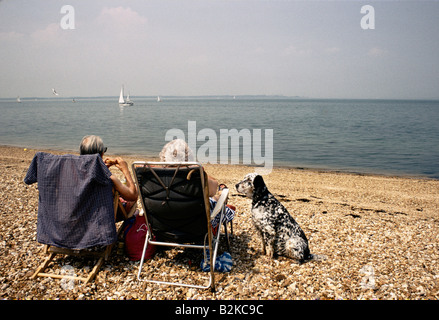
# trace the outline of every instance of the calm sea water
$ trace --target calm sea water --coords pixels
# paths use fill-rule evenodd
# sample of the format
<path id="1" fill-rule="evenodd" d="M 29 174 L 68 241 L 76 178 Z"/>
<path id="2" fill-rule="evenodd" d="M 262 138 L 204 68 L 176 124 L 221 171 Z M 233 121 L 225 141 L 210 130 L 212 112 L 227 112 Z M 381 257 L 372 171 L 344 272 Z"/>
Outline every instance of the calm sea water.
<path id="1" fill-rule="evenodd" d="M 165 136 L 169 129 L 179 129 L 188 135 L 188 121 L 195 121 L 197 133 L 201 134 L 205 128 L 214 130 L 219 137 L 221 129 L 250 129 L 273 130 L 273 160 L 275 166 L 288 166 L 371 173 L 424 176 L 439 179 L 439 101 L 361 100 L 264 99 L 246 99 L 239 97 L 235 99 L 165 98 L 159 104 L 153 98 L 133 98 L 135 106 L 120 108 L 116 98 L 92 98 L 76 99 L 76 103 L 69 99 L 23 99 L 21 104 L 11 100 L 0 100 L 0 144 L 32 148 L 44 148 L 76 151 L 82 137 L 87 134 L 96 134 L 102 137 L 110 154 L 132 154 L 148 156 L 157 155 L 165 142 Z"/>

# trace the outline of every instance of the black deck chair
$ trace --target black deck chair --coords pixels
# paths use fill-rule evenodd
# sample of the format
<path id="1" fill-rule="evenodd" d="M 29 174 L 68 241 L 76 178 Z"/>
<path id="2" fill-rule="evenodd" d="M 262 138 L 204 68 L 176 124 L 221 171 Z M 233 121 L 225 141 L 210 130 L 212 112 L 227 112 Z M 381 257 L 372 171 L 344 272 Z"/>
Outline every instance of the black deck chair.
<path id="1" fill-rule="evenodd" d="M 224 189 L 214 209 L 211 214 L 210 207 L 207 178 L 201 164 L 194 162 L 173 163 L 165 162 L 134 162 L 131 169 L 135 175 L 141 202 L 143 208 L 148 229 L 143 252 L 138 271 L 138 280 L 170 285 L 182 286 L 215 290 L 214 269 L 217 254 L 220 235 L 220 226 L 214 237 L 210 220 L 218 214 L 224 215 L 226 205 L 228 197 L 228 189 Z M 142 267 L 144 263 L 144 255 L 149 245 L 191 248 L 209 250 L 210 270 L 207 284 L 203 284 L 176 282 L 148 279 L 142 276 Z M 222 224 L 226 229 L 226 223 Z"/>

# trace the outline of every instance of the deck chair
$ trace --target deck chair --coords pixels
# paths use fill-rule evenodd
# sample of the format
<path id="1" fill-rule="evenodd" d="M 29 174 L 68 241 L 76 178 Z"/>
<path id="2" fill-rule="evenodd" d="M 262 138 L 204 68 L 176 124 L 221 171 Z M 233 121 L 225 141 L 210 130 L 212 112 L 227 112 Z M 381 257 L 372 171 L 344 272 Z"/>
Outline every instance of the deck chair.
<path id="1" fill-rule="evenodd" d="M 138 280 L 163 284 L 189 287 L 215 290 L 214 268 L 217 254 L 220 236 L 220 230 L 216 231 L 215 238 L 212 230 L 211 221 L 217 214 L 224 215 L 225 207 L 228 197 L 228 189 L 224 189 L 212 213 L 210 211 L 210 207 L 207 178 L 202 165 L 196 162 L 143 162 L 139 161 L 132 164 L 132 171 L 136 178 L 138 190 L 148 228 L 137 276 Z M 207 275 L 208 279 L 203 279 L 205 284 L 189 283 L 181 281 L 176 282 L 156 280 L 146 276 L 142 277 L 142 269 L 144 262 L 144 255 L 149 245 L 200 249 L 209 253 L 210 271 Z"/>
<path id="2" fill-rule="evenodd" d="M 37 241 L 45 246 L 44 252 L 48 256 L 37 268 L 32 277 L 70 278 L 88 283 L 94 279 L 103 263 L 109 258 L 112 249 L 117 240 L 118 232 L 116 228 L 115 218 L 118 212 L 127 218 L 130 214 L 120 203 L 119 193 L 113 190 L 113 186 L 110 178 L 111 174 L 99 155 L 56 155 L 37 151 L 32 161 L 24 180 L 26 184 L 38 183 L 39 199 L 37 225 Z M 95 264 L 89 273 L 85 276 L 71 276 L 44 272 L 57 255 L 63 255 L 95 258 Z"/>

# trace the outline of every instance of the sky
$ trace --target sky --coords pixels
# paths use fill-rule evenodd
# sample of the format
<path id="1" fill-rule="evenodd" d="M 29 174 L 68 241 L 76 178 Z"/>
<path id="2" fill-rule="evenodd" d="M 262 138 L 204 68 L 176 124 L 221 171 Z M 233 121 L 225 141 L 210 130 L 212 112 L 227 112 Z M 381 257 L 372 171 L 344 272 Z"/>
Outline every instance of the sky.
<path id="1" fill-rule="evenodd" d="M 299 96 L 308 98 L 373 99 L 439 99 L 439 1 L 365 1 L 225 0 L 68 0 L 0 0 L 0 98 L 31 97 L 51 97 L 53 87 L 63 97 L 118 96 L 122 83 L 131 96 L 265 95 Z M 365 5 L 371 6 L 373 10 L 361 11 Z"/>

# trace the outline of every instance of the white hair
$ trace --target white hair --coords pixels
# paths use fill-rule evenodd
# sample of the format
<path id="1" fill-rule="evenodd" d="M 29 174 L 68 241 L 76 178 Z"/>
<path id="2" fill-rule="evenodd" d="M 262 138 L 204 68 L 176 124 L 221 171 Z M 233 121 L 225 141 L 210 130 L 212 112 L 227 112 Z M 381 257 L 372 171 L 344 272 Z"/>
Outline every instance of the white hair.
<path id="1" fill-rule="evenodd" d="M 106 149 L 102 140 L 99 136 L 93 135 L 86 135 L 88 136 L 84 136 L 81 142 L 80 147 L 80 153 L 81 155 L 90 154 L 96 154 L 96 153 L 100 154 L 105 153 Z"/>
<path id="2" fill-rule="evenodd" d="M 196 160 L 192 151 L 184 140 L 180 139 L 176 139 L 167 143 L 163 148 L 160 153 L 160 161 L 165 162 L 191 162 Z"/>

